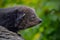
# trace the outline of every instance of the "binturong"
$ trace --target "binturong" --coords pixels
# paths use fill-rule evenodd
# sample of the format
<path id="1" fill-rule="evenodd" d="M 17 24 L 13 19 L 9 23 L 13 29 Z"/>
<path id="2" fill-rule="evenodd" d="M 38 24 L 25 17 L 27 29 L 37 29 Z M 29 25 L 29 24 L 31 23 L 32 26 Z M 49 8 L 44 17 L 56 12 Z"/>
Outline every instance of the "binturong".
<path id="1" fill-rule="evenodd" d="M 42 20 L 37 17 L 36 14 L 35 10 L 32 8 L 25 6 L 15 6 L 17 7 L 5 8 L 0 8 L 0 26 L 2 26 L 6 28 L 11 31 L 16 33 L 18 30 L 24 30 L 24 29 L 32 27 L 42 22 Z"/>

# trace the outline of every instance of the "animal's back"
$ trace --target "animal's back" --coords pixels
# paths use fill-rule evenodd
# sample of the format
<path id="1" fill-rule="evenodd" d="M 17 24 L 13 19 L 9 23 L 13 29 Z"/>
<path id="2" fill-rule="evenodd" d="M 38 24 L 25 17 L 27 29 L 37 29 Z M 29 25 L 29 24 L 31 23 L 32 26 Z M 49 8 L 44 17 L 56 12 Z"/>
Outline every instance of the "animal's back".
<path id="1" fill-rule="evenodd" d="M 13 7 L 9 8 L 0 8 L 0 13 L 5 13 L 12 12 L 17 9 L 15 8 L 17 7 Z"/>

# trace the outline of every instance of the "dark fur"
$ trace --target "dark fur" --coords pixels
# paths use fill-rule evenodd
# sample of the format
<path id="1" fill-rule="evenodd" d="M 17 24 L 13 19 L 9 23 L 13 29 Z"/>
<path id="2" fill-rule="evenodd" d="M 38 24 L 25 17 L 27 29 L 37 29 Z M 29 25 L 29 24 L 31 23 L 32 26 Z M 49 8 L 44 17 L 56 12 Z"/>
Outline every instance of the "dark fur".
<path id="1" fill-rule="evenodd" d="M 28 28 L 38 24 L 41 23 L 41 20 L 38 18 L 37 17 L 34 10 L 31 8 L 23 6 L 21 6 L 19 7 L 6 8 L 1 8 L 0 11 L 0 26 L 4 26 L 6 28 L 11 31 L 16 32 L 19 30 Z"/>

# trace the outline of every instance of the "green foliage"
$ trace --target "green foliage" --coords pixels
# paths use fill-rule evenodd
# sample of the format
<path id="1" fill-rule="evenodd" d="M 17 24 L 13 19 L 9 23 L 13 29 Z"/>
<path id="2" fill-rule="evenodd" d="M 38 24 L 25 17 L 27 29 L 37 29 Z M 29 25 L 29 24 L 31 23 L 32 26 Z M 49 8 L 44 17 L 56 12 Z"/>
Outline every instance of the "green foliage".
<path id="1" fill-rule="evenodd" d="M 29 6 L 35 9 L 36 11 L 37 16 L 39 16 L 43 21 L 41 25 L 34 26 L 33 28 L 28 28 L 30 29 L 23 30 L 19 32 L 25 40 L 60 40 L 60 0 L 0 0 L 0 8 L 6 7 L 10 7 L 18 5 L 24 5 Z"/>

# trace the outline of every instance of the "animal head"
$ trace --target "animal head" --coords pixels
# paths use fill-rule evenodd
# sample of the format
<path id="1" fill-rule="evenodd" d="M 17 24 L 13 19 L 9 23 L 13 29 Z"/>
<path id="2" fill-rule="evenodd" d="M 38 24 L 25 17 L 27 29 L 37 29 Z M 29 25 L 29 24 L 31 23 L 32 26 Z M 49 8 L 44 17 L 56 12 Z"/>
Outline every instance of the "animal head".
<path id="1" fill-rule="evenodd" d="M 42 22 L 42 20 L 37 17 L 35 13 L 35 10 L 31 8 L 24 6 L 22 6 L 18 8 L 18 12 L 23 13 L 21 12 L 25 13 L 22 15 L 25 15 L 21 18 L 20 22 L 17 27 L 20 29 L 24 29 L 29 28 L 38 24 Z"/>

